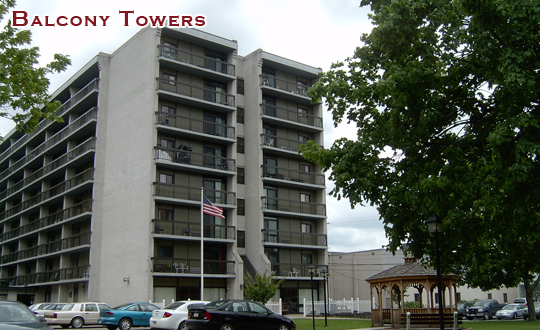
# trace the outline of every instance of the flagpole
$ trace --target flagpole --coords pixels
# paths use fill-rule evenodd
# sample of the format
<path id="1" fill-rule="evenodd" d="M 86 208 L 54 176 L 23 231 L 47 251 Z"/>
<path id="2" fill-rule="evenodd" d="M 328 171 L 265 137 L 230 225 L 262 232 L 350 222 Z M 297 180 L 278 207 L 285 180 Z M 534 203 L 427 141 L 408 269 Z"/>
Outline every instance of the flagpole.
<path id="1" fill-rule="evenodd" d="M 203 214 L 204 194 L 204 189 L 205 188 L 201 187 L 201 215 L 200 224 L 201 228 L 200 247 L 200 268 L 201 272 L 200 277 L 200 300 L 204 300 L 204 275 L 203 277 L 204 271 L 203 261 L 204 255 L 204 241 L 203 228 L 204 218 Z"/>

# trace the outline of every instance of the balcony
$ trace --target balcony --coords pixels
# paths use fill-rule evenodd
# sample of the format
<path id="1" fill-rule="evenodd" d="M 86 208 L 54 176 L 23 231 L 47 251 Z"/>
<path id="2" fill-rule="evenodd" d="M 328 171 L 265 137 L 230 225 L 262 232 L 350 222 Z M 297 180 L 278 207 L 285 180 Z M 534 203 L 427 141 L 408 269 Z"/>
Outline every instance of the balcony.
<path id="1" fill-rule="evenodd" d="M 313 188 L 321 189 L 325 187 L 325 176 L 322 174 L 294 170 L 285 168 L 281 168 L 272 166 L 262 165 L 262 175 L 266 180 L 280 184 L 290 186 L 317 186 Z"/>
<path id="2" fill-rule="evenodd" d="M 31 223 L 18 227 L 4 233 L 0 234 L 0 242 L 4 242 L 24 236 L 28 234 L 39 230 L 43 228 L 57 224 L 61 225 L 61 224 L 86 213 L 89 220 L 90 214 L 92 210 L 92 200 L 87 200 L 87 201 L 80 203 L 68 208 L 66 208 L 61 211 L 51 214 Z"/>
<path id="3" fill-rule="evenodd" d="M 30 208 L 55 197 L 62 195 L 69 190 L 71 194 L 77 194 L 84 189 L 84 184 L 93 182 L 94 170 L 95 169 L 91 168 L 79 174 L 71 179 L 65 181 L 16 205 L 0 214 L 0 220 L 6 219 L 16 214 L 24 211 L 30 209 Z"/>
<path id="4" fill-rule="evenodd" d="M 185 239 L 194 240 L 200 239 L 201 231 L 200 223 L 166 220 L 157 220 L 155 219 L 151 221 L 154 223 L 154 234 L 162 235 L 175 236 L 180 239 Z M 204 232 L 204 238 L 212 240 L 228 240 L 234 242 L 236 238 L 236 226 L 203 224 Z"/>
<path id="5" fill-rule="evenodd" d="M 308 267 L 313 265 L 311 264 L 306 264 L 284 263 L 272 263 L 271 268 L 275 276 L 284 277 L 298 277 L 310 280 L 311 275 Z M 324 268 L 328 273 L 328 266 L 324 265 L 314 265 L 317 269 L 315 274 L 314 272 L 314 277 L 319 277 L 321 272 Z"/>
<path id="6" fill-rule="evenodd" d="M 46 284 L 62 281 L 68 281 L 73 282 L 73 280 L 79 280 L 88 281 L 90 265 L 80 266 L 34 273 L 29 274 L 3 278 L 1 279 L 8 281 L 10 287 L 21 287 Z"/>
<path id="7" fill-rule="evenodd" d="M 181 168 L 186 171 L 210 174 L 221 176 L 231 176 L 235 174 L 236 170 L 236 161 L 233 159 L 217 156 L 192 152 L 190 147 L 185 146 L 181 146 L 178 148 L 169 148 L 158 146 L 160 147 L 155 147 L 155 162 L 161 166 L 173 169 L 177 169 Z"/>
<path id="8" fill-rule="evenodd" d="M 327 235 L 323 234 L 318 234 L 297 232 L 289 231 L 271 230 L 265 229 L 263 233 L 264 233 L 264 246 L 278 245 L 282 246 L 283 244 L 290 245 L 295 245 L 304 247 L 306 246 L 314 246 L 326 248 L 327 246 Z"/>
<path id="9" fill-rule="evenodd" d="M 174 47 L 162 45 L 158 45 L 161 65 L 171 69 L 222 82 L 229 82 L 235 80 L 235 66 L 226 62 L 221 61 L 214 58 L 203 56 L 188 52 L 182 51 Z"/>
<path id="10" fill-rule="evenodd" d="M 154 275 L 159 274 L 163 274 L 169 276 L 173 274 L 178 275 L 196 275 L 200 278 L 201 270 L 201 259 L 188 259 L 166 258 L 153 257 L 152 259 Z M 203 271 L 204 275 L 228 275 L 225 277 L 234 277 L 235 275 L 234 271 L 235 261 L 216 260 L 204 260 L 204 267 Z"/>
<path id="11" fill-rule="evenodd" d="M 308 143 L 306 142 L 301 142 L 297 140 L 293 140 L 271 135 L 261 134 L 261 143 L 263 150 L 269 154 L 280 155 L 286 157 L 290 157 L 294 158 L 303 159 L 303 156 L 299 153 L 300 145 Z"/>
<path id="12" fill-rule="evenodd" d="M 37 246 L 10 254 L 1 256 L 0 259 L 0 264 L 5 265 L 10 263 L 24 260 L 60 252 L 83 246 L 90 245 L 90 233 L 84 233 L 82 234 L 76 235 L 57 241 L 41 244 Z"/>
<path id="13" fill-rule="evenodd" d="M 180 136 L 193 137 L 203 141 L 221 144 L 228 144 L 236 142 L 235 127 L 181 116 L 160 112 L 156 112 L 156 123 L 159 131 Z"/>
<path id="14" fill-rule="evenodd" d="M 218 112 L 226 113 L 231 112 L 236 110 L 235 103 L 235 95 L 221 92 L 192 85 L 180 83 L 172 80 L 157 78 L 158 90 L 162 98 L 174 102 L 211 110 Z"/>
<path id="15" fill-rule="evenodd" d="M 326 218 L 326 204 L 321 204 L 297 201 L 269 197 L 261 196 L 262 202 L 262 208 L 265 213 L 280 215 L 289 215 L 297 217 L 310 218 L 319 218 L 323 219 Z"/>
<path id="16" fill-rule="evenodd" d="M 197 206 L 201 205 L 201 187 L 193 187 L 154 182 L 154 195 L 156 199 L 161 199 L 162 201 L 175 202 L 178 204 Z M 213 190 L 205 190 L 205 196 L 218 206 L 226 209 L 229 208 L 234 208 L 236 204 L 236 194 L 232 192 Z"/>
<path id="17" fill-rule="evenodd" d="M 310 105 L 312 104 L 312 99 L 308 92 L 308 88 L 311 87 L 294 81 L 289 81 L 275 78 L 274 76 L 266 75 L 260 75 L 260 83 L 263 93 L 276 97 L 299 103 L 301 104 Z"/>
<path id="18" fill-rule="evenodd" d="M 99 79 L 97 78 L 89 83 L 75 94 L 68 100 L 62 104 L 62 106 L 58 109 L 57 116 L 60 116 L 67 112 L 72 108 L 80 104 L 83 106 L 87 106 L 86 109 L 94 104 L 97 100 L 97 93 L 93 93 L 99 91 Z M 9 156 L 22 147 L 26 142 L 30 141 L 33 137 L 38 136 L 40 132 L 52 122 L 49 120 L 43 120 L 36 131 L 24 135 L 0 155 L 0 162 L 5 160 Z M 93 95 L 93 97 L 88 101 L 86 101 L 86 97 Z"/>
<path id="19" fill-rule="evenodd" d="M 323 131 L 323 118 L 316 116 L 282 108 L 265 104 L 261 104 L 261 113 L 265 122 L 266 122 L 284 127 L 295 129 L 312 133 L 319 133 Z"/>

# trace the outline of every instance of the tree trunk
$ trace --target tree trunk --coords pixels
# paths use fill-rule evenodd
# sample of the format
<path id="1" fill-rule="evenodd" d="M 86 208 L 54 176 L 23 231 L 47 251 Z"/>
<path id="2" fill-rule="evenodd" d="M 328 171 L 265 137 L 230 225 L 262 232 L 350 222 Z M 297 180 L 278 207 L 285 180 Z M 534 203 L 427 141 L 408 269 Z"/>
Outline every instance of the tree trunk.
<path id="1" fill-rule="evenodd" d="M 531 284 L 529 279 L 524 279 L 524 284 L 526 296 L 527 305 L 529 314 L 529 321 L 536 321 L 535 304 L 533 296 L 534 291 L 534 287 Z"/>

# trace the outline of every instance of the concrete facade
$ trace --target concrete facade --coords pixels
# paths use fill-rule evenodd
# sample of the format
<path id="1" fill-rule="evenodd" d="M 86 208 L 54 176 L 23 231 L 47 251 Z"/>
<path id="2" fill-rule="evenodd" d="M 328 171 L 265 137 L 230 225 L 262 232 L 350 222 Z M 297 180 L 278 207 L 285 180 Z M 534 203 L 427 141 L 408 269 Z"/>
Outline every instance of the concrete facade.
<path id="1" fill-rule="evenodd" d="M 301 298 L 307 294 L 311 279 L 308 266 L 315 266 L 316 286 L 321 283 L 319 273 L 328 266 L 324 176 L 319 167 L 304 160 L 299 151 L 300 146 L 310 140 L 323 144 L 322 105 L 312 103 L 306 90 L 317 81 L 320 69 L 258 50 L 244 56 L 237 55 L 237 42 L 196 30 L 144 28 L 111 54 L 100 53 L 51 95 L 64 104 L 59 113 L 64 123 L 43 121 L 37 132 L 25 135 L 17 131 L 11 131 L 0 145 L 0 299 L 20 300 L 25 302 L 98 300 L 114 305 L 130 301 L 200 299 L 201 268 L 203 268 L 204 299 L 243 298 L 244 276 L 273 271 L 275 276 L 287 279 L 278 295 L 291 312 L 301 312 Z M 212 202 L 224 210 L 225 219 L 201 214 L 201 187 Z M 201 232 L 204 253 L 201 265 Z"/>

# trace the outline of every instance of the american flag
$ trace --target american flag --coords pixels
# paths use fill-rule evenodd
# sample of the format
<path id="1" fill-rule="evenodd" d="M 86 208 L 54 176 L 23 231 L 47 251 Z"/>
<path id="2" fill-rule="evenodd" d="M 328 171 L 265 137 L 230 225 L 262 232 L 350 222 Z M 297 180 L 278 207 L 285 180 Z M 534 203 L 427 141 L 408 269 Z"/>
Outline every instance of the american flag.
<path id="1" fill-rule="evenodd" d="M 203 213 L 206 214 L 219 217 L 225 219 L 225 217 L 223 214 L 223 209 L 216 206 L 205 196 L 203 194 Z"/>

